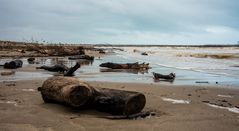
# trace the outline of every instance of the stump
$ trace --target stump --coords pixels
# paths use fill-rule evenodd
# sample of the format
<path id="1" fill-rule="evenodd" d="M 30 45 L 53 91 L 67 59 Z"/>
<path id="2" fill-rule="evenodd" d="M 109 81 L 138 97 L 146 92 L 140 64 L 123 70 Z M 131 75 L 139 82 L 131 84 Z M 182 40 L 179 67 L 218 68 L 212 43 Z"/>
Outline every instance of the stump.
<path id="1" fill-rule="evenodd" d="M 105 112 L 115 115 L 128 115 L 138 113 L 144 108 L 146 102 L 146 98 L 145 97 L 142 93 L 136 92 L 119 90 L 103 88 L 94 88 L 87 84 L 83 82 L 79 82 L 77 78 L 70 77 L 56 76 L 58 77 L 53 77 L 48 79 L 43 83 L 42 87 L 38 88 L 39 91 L 41 91 L 42 97 L 45 102 L 53 102 L 62 103 L 75 107 L 87 108 L 94 109 Z"/>

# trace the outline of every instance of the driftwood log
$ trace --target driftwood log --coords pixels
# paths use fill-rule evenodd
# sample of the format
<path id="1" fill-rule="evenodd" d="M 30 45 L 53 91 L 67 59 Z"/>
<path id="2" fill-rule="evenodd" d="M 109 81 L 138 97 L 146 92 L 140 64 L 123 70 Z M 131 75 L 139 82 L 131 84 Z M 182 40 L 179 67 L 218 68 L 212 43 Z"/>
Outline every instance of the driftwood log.
<path id="1" fill-rule="evenodd" d="M 80 68 L 81 65 L 77 62 L 76 62 L 75 66 L 71 67 L 64 75 L 65 76 L 73 76 L 75 71 L 79 68 Z"/>
<path id="2" fill-rule="evenodd" d="M 144 108 L 146 101 L 146 100 L 145 96 L 141 93 L 136 92 L 119 90 L 103 88 L 94 88 L 87 84 L 83 82 L 79 82 L 77 78 L 69 77 L 58 76 L 56 77 L 52 77 L 48 79 L 43 83 L 42 87 L 37 88 L 41 93 L 42 97 L 45 102 L 54 102 L 67 104 L 71 106 L 76 107 L 95 109 L 99 111 L 106 112 L 115 115 L 129 115 L 133 114 L 138 113 Z"/>
<path id="3" fill-rule="evenodd" d="M 154 79 L 158 80 L 159 79 L 173 80 L 174 80 L 176 76 L 175 73 L 170 73 L 169 75 L 165 75 L 158 73 L 153 72 Z"/>
<path id="4" fill-rule="evenodd" d="M 28 58 L 27 60 L 29 64 L 34 64 L 35 62 L 35 58 L 31 57 L 32 58 Z"/>
<path id="5" fill-rule="evenodd" d="M 68 71 L 69 68 L 66 66 L 62 64 L 57 64 L 53 66 L 45 66 L 45 65 L 38 67 L 35 68 L 38 69 L 43 69 L 48 71 L 57 72 L 63 72 Z"/>
<path id="6" fill-rule="evenodd" d="M 4 68 L 10 69 L 14 69 L 22 67 L 23 63 L 22 60 L 15 60 L 13 61 L 7 62 L 4 64 Z"/>
<path id="7" fill-rule="evenodd" d="M 139 64 L 138 62 L 134 63 L 131 63 L 121 64 L 108 62 L 106 63 L 104 63 L 100 64 L 100 67 L 105 67 L 113 69 L 149 69 L 149 63 L 146 64 L 144 63 Z"/>

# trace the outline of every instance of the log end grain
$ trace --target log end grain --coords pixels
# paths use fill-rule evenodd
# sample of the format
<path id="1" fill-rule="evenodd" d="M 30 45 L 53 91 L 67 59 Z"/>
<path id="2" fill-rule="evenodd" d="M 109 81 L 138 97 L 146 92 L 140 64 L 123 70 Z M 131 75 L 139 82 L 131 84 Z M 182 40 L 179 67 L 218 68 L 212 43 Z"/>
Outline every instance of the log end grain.
<path id="1" fill-rule="evenodd" d="M 144 95 L 140 93 L 139 93 L 135 95 L 134 95 L 126 101 L 126 104 L 125 109 L 123 113 L 124 115 L 128 115 L 137 113 L 141 112 L 141 111 L 144 107 L 146 103 L 146 100 L 145 95 Z"/>

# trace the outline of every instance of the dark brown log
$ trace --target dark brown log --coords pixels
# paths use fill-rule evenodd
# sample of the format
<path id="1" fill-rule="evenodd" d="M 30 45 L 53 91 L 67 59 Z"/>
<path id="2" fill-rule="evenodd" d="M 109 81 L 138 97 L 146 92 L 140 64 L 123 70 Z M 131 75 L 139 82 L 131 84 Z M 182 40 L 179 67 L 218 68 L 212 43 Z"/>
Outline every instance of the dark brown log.
<path id="1" fill-rule="evenodd" d="M 53 102 L 64 103 L 72 106 L 75 107 L 90 108 L 109 113 L 116 115 L 128 115 L 138 113 L 144 108 L 146 101 L 146 100 L 145 96 L 141 93 L 136 92 L 119 90 L 102 88 L 94 88 L 83 82 L 79 82 L 77 78 L 70 77 L 56 76 L 58 77 L 53 77 L 46 80 L 43 84 L 38 90 L 41 91 L 42 97 L 45 102 Z"/>
<path id="2" fill-rule="evenodd" d="M 93 104 L 95 109 L 96 109 L 103 112 L 106 112 L 117 115 L 123 114 L 121 115 L 126 115 L 138 113 L 142 110 L 145 105 L 146 101 L 145 96 L 141 93 L 128 91 L 118 90 L 103 88 L 98 88 L 96 91 L 96 93 Z"/>
<path id="3" fill-rule="evenodd" d="M 108 63 L 104 63 L 100 64 L 100 67 L 105 67 L 113 69 L 149 69 L 149 63 L 146 64 L 144 63 L 139 64 L 138 62 L 134 63 L 128 63 L 122 64 L 116 63 L 106 62 Z"/>
<path id="4" fill-rule="evenodd" d="M 163 79 L 170 80 L 174 80 L 176 76 L 175 73 L 170 73 L 169 75 L 165 75 L 158 73 L 153 72 L 154 79 Z"/>
<path id="5" fill-rule="evenodd" d="M 66 66 L 62 64 L 57 64 L 53 66 L 47 66 L 43 65 L 45 66 L 36 67 L 36 69 L 42 69 L 54 72 L 64 72 L 68 70 L 69 68 Z"/>
<path id="6" fill-rule="evenodd" d="M 22 67 L 23 63 L 21 60 L 13 60 L 15 61 L 7 62 L 4 64 L 4 68 L 10 69 L 14 69 Z"/>
<path id="7" fill-rule="evenodd" d="M 65 76 L 73 76 L 74 72 L 79 68 L 80 68 L 80 65 L 77 61 L 75 65 L 76 66 L 74 66 L 67 71 L 64 75 Z"/>

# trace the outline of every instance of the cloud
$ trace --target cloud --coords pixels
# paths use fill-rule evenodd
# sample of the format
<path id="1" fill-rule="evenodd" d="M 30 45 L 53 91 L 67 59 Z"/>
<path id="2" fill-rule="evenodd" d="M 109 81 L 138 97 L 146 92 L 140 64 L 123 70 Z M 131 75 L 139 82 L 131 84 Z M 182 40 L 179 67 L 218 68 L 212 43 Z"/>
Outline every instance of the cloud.
<path id="1" fill-rule="evenodd" d="M 158 44 L 171 43 L 175 44 L 188 43 L 235 43 L 238 41 L 239 27 L 238 23 L 239 19 L 238 10 L 239 2 L 236 0 L 229 1 L 225 0 L 148 0 L 104 0 L 99 1 L 95 0 L 36 0 L 0 0 L 0 14 L 1 18 L 0 25 L 0 39 L 15 40 L 29 39 L 33 37 L 36 39 L 43 39 L 55 42 L 84 43 L 121 43 L 125 44 L 130 43 L 136 43 L 145 44 L 149 43 Z"/>

